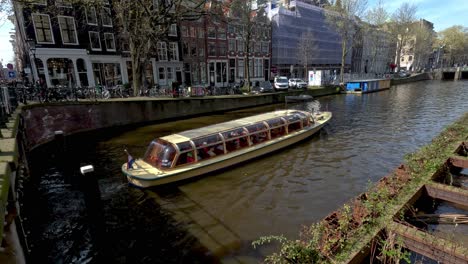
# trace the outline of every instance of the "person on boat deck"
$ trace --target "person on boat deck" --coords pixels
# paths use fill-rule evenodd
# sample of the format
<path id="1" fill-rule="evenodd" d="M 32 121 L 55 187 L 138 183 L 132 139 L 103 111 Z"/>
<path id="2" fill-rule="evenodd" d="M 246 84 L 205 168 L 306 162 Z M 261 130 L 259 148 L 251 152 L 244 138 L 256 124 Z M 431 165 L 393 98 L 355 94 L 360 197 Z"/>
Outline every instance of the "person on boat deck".
<path id="1" fill-rule="evenodd" d="M 188 152 L 187 155 L 186 159 L 187 163 L 191 163 L 195 161 L 195 160 L 193 156 L 192 152 Z"/>

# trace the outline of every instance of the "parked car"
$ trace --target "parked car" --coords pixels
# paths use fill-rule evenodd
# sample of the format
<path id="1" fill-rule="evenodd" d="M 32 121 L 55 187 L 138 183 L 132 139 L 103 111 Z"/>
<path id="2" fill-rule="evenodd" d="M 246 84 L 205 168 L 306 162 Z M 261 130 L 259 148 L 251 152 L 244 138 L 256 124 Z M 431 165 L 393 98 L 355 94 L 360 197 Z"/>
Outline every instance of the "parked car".
<path id="1" fill-rule="evenodd" d="M 274 89 L 277 90 L 288 90 L 289 86 L 288 78 L 283 76 L 277 76 L 279 77 L 275 77 L 274 82 Z"/>
<path id="2" fill-rule="evenodd" d="M 273 92 L 274 90 L 272 84 L 268 81 L 259 81 L 253 83 L 255 84 L 252 87 L 252 92 L 255 93 L 264 93 Z"/>
<path id="3" fill-rule="evenodd" d="M 303 89 L 307 88 L 307 83 L 301 79 L 297 78 L 292 78 L 290 79 L 289 80 L 289 86 L 290 88 Z"/>
<path id="4" fill-rule="evenodd" d="M 398 74 L 399 77 L 409 77 L 411 74 L 408 72 L 404 70 L 400 70 Z"/>

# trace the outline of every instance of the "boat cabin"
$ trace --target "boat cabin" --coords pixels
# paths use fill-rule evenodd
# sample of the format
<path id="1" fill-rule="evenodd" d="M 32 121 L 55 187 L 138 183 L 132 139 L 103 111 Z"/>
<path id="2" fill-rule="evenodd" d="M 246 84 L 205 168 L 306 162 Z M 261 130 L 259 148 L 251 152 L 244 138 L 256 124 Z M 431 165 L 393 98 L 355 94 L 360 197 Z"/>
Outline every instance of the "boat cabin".
<path id="1" fill-rule="evenodd" d="M 312 117 L 310 113 L 302 111 L 279 111 L 236 120 L 187 131 L 153 140 L 148 147 L 143 159 L 147 163 L 161 170 L 168 170 L 207 160 L 216 157 L 238 151 L 242 149 L 258 145 L 263 143 L 304 129 L 311 126 Z"/>

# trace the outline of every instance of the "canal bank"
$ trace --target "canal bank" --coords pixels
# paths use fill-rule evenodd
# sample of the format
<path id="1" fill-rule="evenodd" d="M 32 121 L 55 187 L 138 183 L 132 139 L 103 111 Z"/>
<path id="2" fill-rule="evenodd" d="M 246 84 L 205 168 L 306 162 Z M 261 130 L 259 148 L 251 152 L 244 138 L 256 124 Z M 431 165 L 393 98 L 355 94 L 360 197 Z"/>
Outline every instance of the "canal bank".
<path id="1" fill-rule="evenodd" d="M 292 96 L 306 94 L 316 97 L 337 94 L 339 91 L 337 87 L 326 87 L 317 89 L 253 95 L 215 96 L 188 98 L 166 98 L 162 99 L 144 98 L 136 98 L 79 102 L 73 102 L 27 105 L 23 107 L 22 117 L 26 134 L 28 148 L 33 148 L 39 145 L 53 140 L 55 136 L 55 131 L 61 131 L 66 135 L 82 132 L 119 126 L 135 126 L 157 122 L 161 122 L 235 110 L 273 104 L 284 103 L 286 96 Z"/>

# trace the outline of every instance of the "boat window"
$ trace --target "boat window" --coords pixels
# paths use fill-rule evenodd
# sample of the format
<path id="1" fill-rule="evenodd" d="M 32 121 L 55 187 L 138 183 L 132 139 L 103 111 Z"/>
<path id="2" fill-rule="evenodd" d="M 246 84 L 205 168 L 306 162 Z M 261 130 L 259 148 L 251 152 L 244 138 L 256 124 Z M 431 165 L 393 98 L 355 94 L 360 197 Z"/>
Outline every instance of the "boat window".
<path id="1" fill-rule="evenodd" d="M 193 149 L 192 151 L 185 152 L 180 154 L 177 161 L 176 166 L 178 166 L 188 164 L 195 162 L 195 157 Z"/>
<path id="2" fill-rule="evenodd" d="M 177 160 L 176 165 L 177 166 L 188 164 L 195 162 L 195 156 L 192 144 L 188 141 L 186 142 L 177 143 L 177 147 L 179 148 L 180 152 L 180 153 Z"/>
<path id="3" fill-rule="evenodd" d="M 247 132 L 243 129 L 245 128 L 238 128 L 236 129 L 230 130 L 222 133 L 223 137 L 227 140 L 228 139 L 236 138 L 246 134 Z"/>
<path id="4" fill-rule="evenodd" d="M 299 119 L 299 121 L 292 123 L 291 122 L 288 126 L 288 133 L 292 133 L 301 129 L 301 122 Z"/>
<path id="5" fill-rule="evenodd" d="M 248 141 L 247 136 L 244 136 L 233 139 L 227 140 L 226 141 L 226 148 L 227 152 L 231 152 L 246 147 L 250 146 L 249 145 Z"/>
<path id="6" fill-rule="evenodd" d="M 224 149 L 224 145 L 221 141 L 221 143 L 209 144 L 204 144 L 198 148 L 197 149 L 197 158 L 199 161 L 215 157 L 215 156 L 220 155 L 225 153 Z"/>
<path id="7" fill-rule="evenodd" d="M 188 142 L 185 142 L 177 143 L 177 147 L 178 147 L 180 152 L 187 152 L 185 151 L 193 150 L 193 147 L 191 143 L 187 141 Z"/>
<path id="8" fill-rule="evenodd" d="M 268 140 L 268 132 L 266 131 L 261 131 L 254 133 L 250 135 L 250 142 L 251 140 L 252 145 L 258 144 Z"/>
<path id="9" fill-rule="evenodd" d="M 301 116 L 297 113 L 294 113 L 296 114 L 286 116 L 285 119 L 289 122 L 287 123 L 291 123 L 301 120 Z"/>
<path id="10" fill-rule="evenodd" d="M 271 129 L 270 131 L 271 139 L 274 139 L 282 136 L 286 134 L 286 131 L 285 126 L 279 126 L 281 127 L 276 127 Z"/>
<path id="11" fill-rule="evenodd" d="M 149 146 L 144 156 L 144 161 L 155 167 L 162 169 L 167 168 L 171 168 L 176 152 L 175 148 L 169 143 L 165 141 L 158 139 L 159 140 L 152 141 Z"/>
<path id="12" fill-rule="evenodd" d="M 268 129 L 266 125 L 263 123 L 258 123 L 253 125 L 247 126 L 246 127 L 246 128 L 250 134 L 251 133 L 257 132 L 262 130 L 266 130 Z"/>
<path id="13" fill-rule="evenodd" d="M 214 134 L 212 135 L 211 135 L 194 139 L 193 140 L 194 143 L 196 148 L 198 148 L 208 144 L 209 146 L 218 142 L 222 142 L 222 139 L 220 135 L 218 134 Z"/>
<path id="14" fill-rule="evenodd" d="M 270 128 L 277 127 L 285 124 L 284 120 L 280 118 L 274 118 L 276 119 L 271 119 L 266 121 Z"/>

